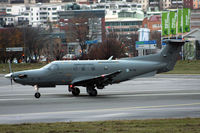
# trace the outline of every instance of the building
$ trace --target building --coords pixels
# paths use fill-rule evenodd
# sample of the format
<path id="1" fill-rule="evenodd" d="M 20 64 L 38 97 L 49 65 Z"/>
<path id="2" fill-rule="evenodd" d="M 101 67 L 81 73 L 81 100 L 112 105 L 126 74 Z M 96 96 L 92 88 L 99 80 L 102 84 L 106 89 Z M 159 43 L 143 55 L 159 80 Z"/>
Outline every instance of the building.
<path id="1" fill-rule="evenodd" d="M 181 0 L 171 0 L 171 8 L 175 9 L 180 8 L 182 8 L 184 4 L 182 3 L 185 1 Z"/>
<path id="2" fill-rule="evenodd" d="M 58 12 L 60 20 L 60 26 L 61 30 L 67 29 L 66 30 L 67 42 L 68 52 L 69 54 L 76 55 L 76 56 L 80 55 L 80 49 L 81 49 L 79 45 L 83 40 L 79 40 L 83 38 L 79 38 L 79 37 L 83 35 L 78 35 L 77 34 L 78 31 L 72 31 L 80 28 L 86 31 L 85 36 L 87 37 L 85 41 L 97 43 L 101 43 L 102 42 L 105 35 L 105 10 L 68 10 L 66 11 L 62 11 Z"/>
<path id="3" fill-rule="evenodd" d="M 30 25 L 34 27 L 41 26 L 46 26 L 49 22 L 53 23 L 58 21 L 59 20 L 58 15 L 58 11 L 62 11 L 62 4 L 43 4 L 39 3 L 41 4 L 32 4 L 28 5 L 22 4 L 18 4 L 10 5 L 6 7 L 6 14 L 10 14 L 19 16 L 20 18 L 20 20 L 25 20 L 29 22 L 28 25 Z"/>
<path id="4" fill-rule="evenodd" d="M 197 28 L 200 29 L 200 9 L 195 9 L 197 10 L 191 10 L 191 30 L 193 30 Z"/>
<path id="5" fill-rule="evenodd" d="M 18 24 L 18 16 L 9 14 L 4 14 L 6 15 L 3 14 L 1 15 L 0 16 L 0 27 L 13 27 Z"/>
<path id="6" fill-rule="evenodd" d="M 164 0 L 162 4 L 162 8 L 165 9 L 167 9 L 171 7 L 171 0 Z"/>
<path id="7" fill-rule="evenodd" d="M 161 16 L 159 15 L 153 15 L 155 16 L 151 16 L 150 18 L 147 17 L 143 20 L 142 25 L 143 28 L 147 28 L 151 30 L 149 31 L 160 31 L 161 29 Z"/>
<path id="8" fill-rule="evenodd" d="M 125 11 L 121 10 L 123 11 L 118 12 L 117 17 L 111 17 L 111 16 L 109 17 L 107 16 L 105 21 L 106 25 L 106 31 L 109 32 L 114 32 L 120 35 L 128 35 L 133 33 L 135 34 L 139 29 L 140 28 L 142 27 L 142 22 L 144 18 L 144 12 L 140 11 L 141 10 L 129 11 Z"/>
<path id="9" fill-rule="evenodd" d="M 200 0 L 184 0 L 184 6 L 185 8 L 196 9 L 200 8 Z"/>
<path id="10" fill-rule="evenodd" d="M 142 5 L 142 9 L 145 11 L 146 11 L 149 5 L 149 0 L 136 0 L 136 2 Z"/>
<path id="11" fill-rule="evenodd" d="M 163 9 L 162 4 L 163 6 L 162 2 L 163 4 L 163 0 L 149 0 L 149 7 L 151 7 L 153 9 L 152 7 L 157 8 L 160 10 L 162 10 Z"/>

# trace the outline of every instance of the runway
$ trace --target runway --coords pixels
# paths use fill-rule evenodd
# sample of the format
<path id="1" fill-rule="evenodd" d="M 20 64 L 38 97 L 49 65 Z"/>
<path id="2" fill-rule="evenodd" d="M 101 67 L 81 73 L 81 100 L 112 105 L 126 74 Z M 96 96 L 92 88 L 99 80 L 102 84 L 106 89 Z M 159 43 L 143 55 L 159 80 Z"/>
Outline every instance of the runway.
<path id="1" fill-rule="evenodd" d="M 67 91 L 68 87 L 66 86 L 58 86 L 55 88 L 40 88 L 41 98 L 35 100 L 34 95 L 35 91 L 33 87 L 29 86 L 22 86 L 15 83 L 12 87 L 9 80 L 2 77 L 0 77 L 0 124 L 26 123 L 35 122 L 58 122 L 81 121 L 115 120 L 140 119 L 169 118 L 200 117 L 200 75 L 156 75 L 155 77 L 147 78 L 143 78 L 132 80 L 118 84 L 108 86 L 102 90 L 98 90 L 98 97 L 91 97 L 86 94 L 85 88 L 81 88 L 81 94 L 77 97 L 72 96 L 72 94 Z"/>

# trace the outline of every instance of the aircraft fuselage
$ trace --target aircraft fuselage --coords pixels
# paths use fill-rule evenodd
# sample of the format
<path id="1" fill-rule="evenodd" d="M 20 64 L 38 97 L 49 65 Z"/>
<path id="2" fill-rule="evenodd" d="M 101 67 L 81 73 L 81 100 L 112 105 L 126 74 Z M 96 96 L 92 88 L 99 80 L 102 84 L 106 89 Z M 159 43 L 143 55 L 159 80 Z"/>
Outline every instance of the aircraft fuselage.
<path id="1" fill-rule="evenodd" d="M 160 68 L 161 66 L 162 68 L 164 64 L 159 62 L 145 61 L 140 61 L 134 60 L 136 61 L 114 60 L 85 60 L 81 61 L 55 61 L 47 65 L 40 69 L 16 72 L 13 75 L 15 82 L 25 85 L 36 85 L 36 84 L 42 87 L 49 87 L 57 85 L 67 85 L 71 84 L 72 81 L 76 79 L 83 79 L 97 76 L 102 75 L 116 71 L 121 70 L 122 72 L 113 79 L 113 83 L 119 83 L 119 82 L 128 80 L 143 74 L 153 72 Z M 24 76 L 25 75 L 27 77 L 19 77 L 20 75 Z"/>

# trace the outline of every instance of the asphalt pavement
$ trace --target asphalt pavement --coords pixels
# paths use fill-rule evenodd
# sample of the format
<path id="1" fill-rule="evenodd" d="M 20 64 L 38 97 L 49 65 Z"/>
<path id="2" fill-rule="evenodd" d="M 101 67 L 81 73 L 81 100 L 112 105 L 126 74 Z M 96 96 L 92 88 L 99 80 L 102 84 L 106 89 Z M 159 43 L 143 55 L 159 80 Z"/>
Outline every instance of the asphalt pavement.
<path id="1" fill-rule="evenodd" d="M 58 86 L 55 88 L 40 88 L 41 98 L 36 100 L 34 97 L 35 89 L 31 86 L 23 86 L 18 84 L 10 85 L 10 81 L 1 76 L 0 77 L 0 123 L 5 123 L 9 124 L 18 123 L 41 122 L 57 122 L 80 121 L 118 120 L 137 119 L 171 118 L 200 117 L 200 75 L 156 75 L 155 77 L 147 78 L 143 78 L 132 80 L 118 84 L 111 85 L 102 90 L 98 90 L 98 97 L 92 97 L 88 96 L 84 88 L 81 87 L 81 94 L 77 97 L 72 96 L 72 94 L 67 91 L 68 87 L 66 86 Z"/>

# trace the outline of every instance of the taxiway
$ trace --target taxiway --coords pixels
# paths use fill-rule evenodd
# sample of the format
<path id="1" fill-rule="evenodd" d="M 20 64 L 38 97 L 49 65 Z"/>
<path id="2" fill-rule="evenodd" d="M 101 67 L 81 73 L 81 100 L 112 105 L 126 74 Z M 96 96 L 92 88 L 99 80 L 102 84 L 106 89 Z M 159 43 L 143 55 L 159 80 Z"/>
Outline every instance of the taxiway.
<path id="1" fill-rule="evenodd" d="M 85 88 L 80 88 L 81 92 L 80 96 L 76 97 L 72 96 L 72 94 L 67 91 L 68 87 L 66 86 L 58 86 L 55 88 L 40 88 L 41 98 L 35 100 L 34 95 L 35 91 L 33 87 L 29 86 L 24 86 L 16 84 L 12 86 L 10 85 L 10 81 L 1 76 L 0 77 L 0 123 L 6 123 L 10 124 L 15 123 L 44 122 L 87 121 L 110 120 L 139 119 L 168 118 L 200 117 L 200 75 L 157 75 L 154 77 L 137 79 L 113 85 L 108 86 L 103 90 L 98 90 L 98 97 L 91 97 L 86 94 Z"/>

